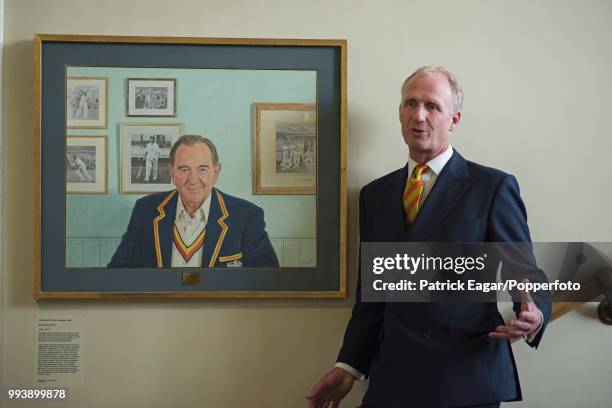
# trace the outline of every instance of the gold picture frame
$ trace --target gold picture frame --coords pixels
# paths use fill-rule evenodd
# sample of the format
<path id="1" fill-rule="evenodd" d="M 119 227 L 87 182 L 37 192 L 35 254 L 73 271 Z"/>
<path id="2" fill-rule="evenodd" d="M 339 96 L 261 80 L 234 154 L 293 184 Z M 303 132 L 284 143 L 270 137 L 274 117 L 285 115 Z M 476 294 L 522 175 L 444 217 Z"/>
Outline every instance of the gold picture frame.
<path id="1" fill-rule="evenodd" d="M 35 299 L 216 298 L 345 298 L 347 293 L 347 126 L 346 89 L 347 41 L 340 39 L 276 39 L 120 36 L 37 34 L 34 38 L 35 231 L 33 295 Z M 243 139 L 233 144 L 226 140 L 224 178 L 232 175 L 237 184 L 219 185 L 220 189 L 236 196 L 242 195 L 265 211 L 267 217 L 275 217 L 276 225 L 267 222 L 267 231 L 274 231 L 271 241 L 279 258 L 280 268 L 190 268 L 188 277 L 184 268 L 163 267 L 107 268 L 107 259 L 114 251 L 125 229 L 114 228 L 127 223 L 138 197 L 121 194 L 121 124 L 143 125 L 127 115 L 125 79 L 177 77 L 177 87 L 185 86 L 185 76 L 178 70 L 186 69 L 231 70 L 241 79 L 247 78 L 237 94 L 227 93 L 225 113 L 241 118 L 221 123 L 213 133 L 206 130 L 215 117 L 204 124 L 197 109 L 181 109 L 173 121 L 182 124 L 181 132 L 222 136 L 229 133 Z M 299 196 L 252 196 L 253 108 L 260 101 L 285 102 L 294 100 L 316 103 L 316 129 L 326 137 L 317 141 L 316 168 L 326 176 Z M 85 127 L 88 137 L 107 138 L 108 181 L 107 196 L 91 197 L 66 195 L 66 138 L 77 135 L 67 134 L 65 81 L 70 77 L 108 77 L 104 84 L 104 123 Z M 74 229 L 82 226 L 77 217 L 69 218 L 80 206 L 101 216 L 89 217 L 88 229 L 96 231 L 94 246 L 89 245 L 92 236 L 74 233 Z M 304 203 L 313 214 L 312 223 L 296 223 L 296 231 L 286 232 L 285 225 L 290 213 Z M 189 99 L 214 104 L 207 112 L 214 112 L 219 100 L 203 93 Z M 277 75 L 283 86 L 272 87 L 257 78 L 274 77 L 276 71 L 291 72 Z M 139 69 L 175 70 L 180 75 L 127 72 Z M 240 161 L 242 175 L 231 173 L 233 161 Z M 251 96 L 243 97 L 237 109 L 236 96 L 245 96 L 241 89 L 251 89 Z M 148 121 L 160 127 L 169 118 L 152 118 Z M 124 68 L 127 73 L 122 77 L 106 71 Z M 304 87 L 303 75 L 309 75 L 308 87 Z M 188 93 L 181 87 L 181 99 Z M 76 248 L 79 256 L 71 257 Z"/>
<path id="2" fill-rule="evenodd" d="M 309 103 L 254 103 L 253 143 L 253 194 L 298 195 L 312 195 L 316 194 L 318 159 L 317 105 Z"/>
<path id="3" fill-rule="evenodd" d="M 95 135 L 66 135 L 66 194 L 108 194 L 108 137 Z"/>
<path id="4" fill-rule="evenodd" d="M 170 149 L 172 145 L 182 134 L 182 123 L 150 122 L 142 123 L 138 122 L 120 123 L 120 194 L 149 194 L 155 192 L 160 192 L 174 189 L 168 170 Z M 151 137 L 158 146 L 159 156 L 154 163 L 147 163 L 145 156 L 145 148 Z"/>
<path id="5" fill-rule="evenodd" d="M 66 118 L 66 129 L 108 129 L 108 78 L 104 77 L 67 77 L 65 94 Z"/>

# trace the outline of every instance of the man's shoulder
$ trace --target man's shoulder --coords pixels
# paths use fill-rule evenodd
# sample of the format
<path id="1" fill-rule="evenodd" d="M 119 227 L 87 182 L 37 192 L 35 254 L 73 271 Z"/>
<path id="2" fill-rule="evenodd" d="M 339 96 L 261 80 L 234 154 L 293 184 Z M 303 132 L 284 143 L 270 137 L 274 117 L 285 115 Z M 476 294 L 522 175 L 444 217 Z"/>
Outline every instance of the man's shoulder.
<path id="1" fill-rule="evenodd" d="M 218 193 L 222 198 L 224 204 L 231 213 L 232 210 L 239 211 L 244 211 L 261 210 L 261 208 L 255 204 L 245 199 L 239 198 L 223 192 L 215 188 L 213 193 Z"/>
<path id="2" fill-rule="evenodd" d="M 389 173 L 370 182 L 363 187 L 362 191 L 367 192 L 376 191 L 387 186 L 392 185 L 399 183 L 405 182 L 407 178 L 407 170 L 406 166 Z"/>
<path id="3" fill-rule="evenodd" d="M 486 166 L 478 163 L 466 160 L 466 165 L 468 170 L 468 174 L 472 177 L 482 180 L 486 180 L 493 183 L 498 183 L 510 176 L 511 174 L 493 167 Z"/>

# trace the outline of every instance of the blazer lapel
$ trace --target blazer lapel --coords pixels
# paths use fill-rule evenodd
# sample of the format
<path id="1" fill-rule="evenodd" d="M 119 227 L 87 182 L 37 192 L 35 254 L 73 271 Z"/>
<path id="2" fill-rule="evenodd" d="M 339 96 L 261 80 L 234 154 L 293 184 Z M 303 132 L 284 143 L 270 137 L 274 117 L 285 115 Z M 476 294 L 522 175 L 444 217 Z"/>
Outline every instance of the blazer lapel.
<path id="1" fill-rule="evenodd" d="M 211 193 L 211 201 L 209 214 L 206 226 L 206 232 L 203 251 L 202 262 L 202 267 L 214 267 L 218 257 L 224 239 L 227 233 L 228 227 L 225 221 L 229 216 L 225 203 L 221 194 L 218 190 L 213 189 Z"/>
<path id="2" fill-rule="evenodd" d="M 156 263 L 157 267 L 171 267 L 172 251 L 172 235 L 176 213 L 177 202 L 179 195 L 175 189 L 163 200 L 157 208 L 158 215 L 153 219 L 153 225 L 156 255 Z"/>
<path id="3" fill-rule="evenodd" d="M 379 206 L 382 216 L 379 223 L 383 225 L 377 225 L 377 231 L 385 235 L 376 238 L 377 241 L 398 242 L 406 240 L 407 231 L 403 206 L 403 195 L 408 175 L 408 164 L 392 174 L 386 184 L 386 191 L 381 194 L 379 199 L 384 201 Z"/>
<path id="4" fill-rule="evenodd" d="M 429 238 L 470 185 L 475 181 L 475 177 L 470 177 L 467 166 L 466 160 L 455 150 L 453 155 L 442 171 L 425 201 L 409 231 L 409 237 L 410 241 L 419 242 L 425 242 Z"/>

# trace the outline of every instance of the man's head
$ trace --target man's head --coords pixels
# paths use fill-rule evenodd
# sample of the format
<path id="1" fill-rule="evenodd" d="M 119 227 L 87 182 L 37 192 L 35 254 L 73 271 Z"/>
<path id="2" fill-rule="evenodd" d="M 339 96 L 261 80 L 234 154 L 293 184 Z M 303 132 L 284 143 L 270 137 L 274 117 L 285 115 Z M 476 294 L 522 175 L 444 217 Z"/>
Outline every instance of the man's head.
<path id="1" fill-rule="evenodd" d="M 440 66 L 426 66 L 418 69 L 405 80 L 401 89 L 402 98 L 399 108 L 399 116 L 404 140 L 409 147 L 411 158 L 420 163 L 427 162 L 441 153 L 448 147 L 450 134 L 460 122 L 463 99 L 463 93 L 461 87 L 452 73 Z"/>
<path id="2" fill-rule="evenodd" d="M 170 165 L 169 165 L 171 180 L 176 187 L 182 199 L 184 205 L 190 210 L 194 210 L 201 206 L 211 193 L 213 187 L 221 170 L 221 166 L 215 146 L 211 140 L 198 135 L 182 135 L 175 143 L 172 147 L 170 153 Z"/>

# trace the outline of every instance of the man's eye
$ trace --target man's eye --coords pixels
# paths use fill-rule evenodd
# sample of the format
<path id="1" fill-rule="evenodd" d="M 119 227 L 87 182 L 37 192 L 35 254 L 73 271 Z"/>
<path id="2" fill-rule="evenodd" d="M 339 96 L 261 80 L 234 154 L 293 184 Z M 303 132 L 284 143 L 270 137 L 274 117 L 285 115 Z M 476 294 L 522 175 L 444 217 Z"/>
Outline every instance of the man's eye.
<path id="1" fill-rule="evenodd" d="M 430 110 L 438 110 L 438 106 L 437 105 L 432 103 L 428 103 L 427 105 L 427 109 Z"/>

